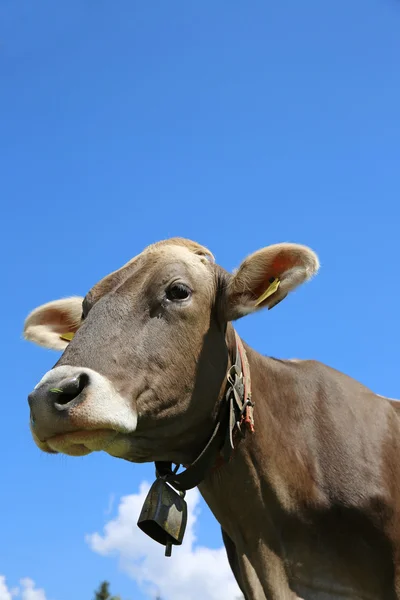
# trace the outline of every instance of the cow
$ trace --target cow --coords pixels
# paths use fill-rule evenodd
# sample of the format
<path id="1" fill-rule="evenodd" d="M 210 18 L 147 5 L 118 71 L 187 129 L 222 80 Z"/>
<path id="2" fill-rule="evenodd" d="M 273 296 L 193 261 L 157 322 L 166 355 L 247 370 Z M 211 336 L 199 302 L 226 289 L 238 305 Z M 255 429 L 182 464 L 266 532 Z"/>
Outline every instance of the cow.
<path id="1" fill-rule="evenodd" d="M 400 427 L 398 403 L 374 393 L 356 380 L 315 360 L 283 360 L 261 355 L 240 338 L 232 323 L 249 314 L 276 306 L 301 284 L 311 279 L 319 271 L 319 260 L 314 251 L 304 245 L 288 243 L 269 245 L 248 256 L 232 274 L 217 265 L 211 252 L 199 243 L 176 237 L 150 245 L 122 267 L 103 278 L 84 297 L 65 298 L 44 304 L 31 312 L 24 323 L 24 338 L 44 347 L 63 352 L 53 368 L 48 371 L 29 395 L 31 435 L 41 451 L 80 457 L 97 450 L 134 463 L 153 462 L 174 488 L 184 490 L 197 486 L 220 525 L 230 567 L 246 600 L 355 600 L 391 600 L 400 599 Z"/>

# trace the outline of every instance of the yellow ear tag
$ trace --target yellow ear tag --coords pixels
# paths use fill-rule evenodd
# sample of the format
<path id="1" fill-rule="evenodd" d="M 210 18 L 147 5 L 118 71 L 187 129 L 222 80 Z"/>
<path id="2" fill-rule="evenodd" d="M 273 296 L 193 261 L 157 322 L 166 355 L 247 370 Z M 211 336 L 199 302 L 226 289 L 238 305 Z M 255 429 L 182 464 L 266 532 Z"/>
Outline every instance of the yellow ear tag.
<path id="1" fill-rule="evenodd" d="M 65 341 L 71 341 L 73 338 L 75 334 L 72 332 L 66 332 L 68 333 L 64 333 L 59 336 L 60 338 L 61 339 Z"/>
<path id="2" fill-rule="evenodd" d="M 278 290 L 280 284 L 280 280 L 276 278 L 273 281 L 269 286 L 265 292 L 256 300 L 255 305 L 256 306 L 263 302 L 265 300 Z"/>

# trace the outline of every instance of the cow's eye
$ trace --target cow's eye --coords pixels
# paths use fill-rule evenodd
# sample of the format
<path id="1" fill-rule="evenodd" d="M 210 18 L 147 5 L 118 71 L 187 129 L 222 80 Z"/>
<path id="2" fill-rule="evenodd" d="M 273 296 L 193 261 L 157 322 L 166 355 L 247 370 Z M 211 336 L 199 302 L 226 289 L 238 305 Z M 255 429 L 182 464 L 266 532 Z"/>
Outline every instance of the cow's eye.
<path id="1" fill-rule="evenodd" d="M 191 290 L 186 285 L 179 283 L 175 283 L 168 288 L 166 292 L 166 296 L 168 300 L 178 302 L 176 301 L 181 301 L 185 300 L 189 298 L 191 294 Z"/>

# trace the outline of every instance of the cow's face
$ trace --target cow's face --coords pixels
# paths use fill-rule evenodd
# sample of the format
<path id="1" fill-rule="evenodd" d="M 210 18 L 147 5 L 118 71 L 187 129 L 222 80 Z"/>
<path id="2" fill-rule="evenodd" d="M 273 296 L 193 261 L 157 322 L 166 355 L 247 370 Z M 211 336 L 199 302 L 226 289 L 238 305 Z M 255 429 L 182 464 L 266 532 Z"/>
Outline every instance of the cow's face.
<path id="1" fill-rule="evenodd" d="M 229 359 L 225 335 L 227 322 L 265 306 L 272 307 L 285 297 L 289 291 L 316 272 L 319 263 L 314 253 L 303 246 L 282 244 L 265 248 L 247 258 L 233 277 L 215 264 L 211 253 L 205 248 L 189 240 L 173 239 L 151 246 L 123 267 L 100 281 L 83 299 L 77 297 L 51 302 L 34 310 L 26 319 L 24 333 L 26 338 L 43 346 L 64 351 L 54 368 L 48 371 L 29 396 L 32 434 L 37 445 L 44 451 L 80 456 L 98 450 L 137 462 L 160 460 L 188 463 L 192 461 L 209 435 L 223 388 Z"/>

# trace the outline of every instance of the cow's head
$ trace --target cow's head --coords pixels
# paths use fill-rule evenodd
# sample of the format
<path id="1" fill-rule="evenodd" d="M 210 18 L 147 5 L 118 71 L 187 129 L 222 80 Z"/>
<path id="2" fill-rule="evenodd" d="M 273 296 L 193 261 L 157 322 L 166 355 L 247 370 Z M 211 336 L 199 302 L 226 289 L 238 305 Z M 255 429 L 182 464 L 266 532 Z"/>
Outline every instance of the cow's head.
<path id="1" fill-rule="evenodd" d="M 211 253 L 205 248 L 191 241 L 175 238 L 152 245 L 128 263 L 96 284 L 85 298 L 74 297 L 51 302 L 36 309 L 27 317 L 24 330 L 25 338 L 47 348 L 64 351 L 56 365 L 46 373 L 29 397 L 32 434 L 37 445 L 44 451 L 80 456 L 98 450 L 137 462 L 167 460 L 190 464 L 211 432 L 230 357 L 226 341 L 227 323 L 263 307 L 272 308 L 297 286 L 315 274 L 319 266 L 317 256 L 308 247 L 292 244 L 281 244 L 265 247 L 247 258 L 233 276 L 215 264 Z"/>

